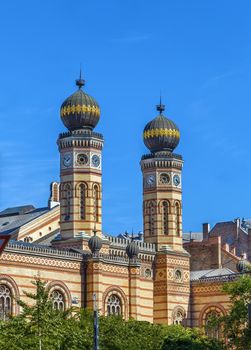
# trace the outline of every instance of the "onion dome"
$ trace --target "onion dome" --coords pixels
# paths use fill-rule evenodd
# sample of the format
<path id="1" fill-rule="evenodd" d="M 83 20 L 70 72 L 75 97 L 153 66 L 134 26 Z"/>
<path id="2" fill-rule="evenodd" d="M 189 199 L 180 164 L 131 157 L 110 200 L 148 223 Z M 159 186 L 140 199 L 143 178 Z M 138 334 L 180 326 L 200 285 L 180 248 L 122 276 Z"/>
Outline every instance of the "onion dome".
<path id="1" fill-rule="evenodd" d="M 159 115 L 147 124 L 144 129 L 143 136 L 144 143 L 149 150 L 154 153 L 159 152 L 167 151 L 172 152 L 177 146 L 179 142 L 180 138 L 180 133 L 179 129 L 175 123 L 166 117 L 161 113 L 165 110 L 165 106 L 161 102 L 160 98 L 160 104 L 156 106 L 158 112 L 159 110 Z"/>
<path id="2" fill-rule="evenodd" d="M 126 252 L 128 256 L 130 259 L 134 258 L 138 258 L 137 257 L 139 253 L 139 248 L 137 244 L 136 245 L 135 241 L 131 241 L 127 246 L 126 248 Z"/>
<path id="3" fill-rule="evenodd" d="M 76 80 L 76 84 L 79 89 L 73 94 L 66 99 L 61 106 L 60 113 L 61 118 L 65 126 L 71 131 L 79 129 L 87 129 L 92 130 L 97 124 L 99 120 L 100 116 L 100 109 L 98 103 L 94 99 L 94 98 L 82 91 L 82 88 L 85 84 L 85 80 L 82 79 L 80 71 L 80 78 Z"/>
<path id="4" fill-rule="evenodd" d="M 236 264 L 236 268 L 239 273 L 243 273 L 248 271 L 251 270 L 251 265 L 248 260 L 246 260 L 242 255 L 242 259 Z"/>
<path id="5" fill-rule="evenodd" d="M 101 250 L 102 246 L 102 242 L 101 238 L 96 235 L 96 230 L 94 230 L 94 235 L 89 239 L 88 244 L 89 249 L 90 249 L 93 254 L 97 253 Z"/>

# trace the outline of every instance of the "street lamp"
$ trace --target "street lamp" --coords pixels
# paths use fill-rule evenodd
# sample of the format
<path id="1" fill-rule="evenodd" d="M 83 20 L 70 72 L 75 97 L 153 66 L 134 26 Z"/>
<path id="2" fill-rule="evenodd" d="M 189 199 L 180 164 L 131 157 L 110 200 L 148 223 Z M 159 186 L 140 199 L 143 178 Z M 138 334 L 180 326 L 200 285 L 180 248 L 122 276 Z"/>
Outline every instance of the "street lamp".
<path id="1" fill-rule="evenodd" d="M 99 350 L 99 328 L 98 317 L 98 313 L 96 299 L 96 293 L 93 294 L 93 299 L 94 317 L 94 335 L 93 342 L 94 346 L 93 349 L 95 350 Z"/>

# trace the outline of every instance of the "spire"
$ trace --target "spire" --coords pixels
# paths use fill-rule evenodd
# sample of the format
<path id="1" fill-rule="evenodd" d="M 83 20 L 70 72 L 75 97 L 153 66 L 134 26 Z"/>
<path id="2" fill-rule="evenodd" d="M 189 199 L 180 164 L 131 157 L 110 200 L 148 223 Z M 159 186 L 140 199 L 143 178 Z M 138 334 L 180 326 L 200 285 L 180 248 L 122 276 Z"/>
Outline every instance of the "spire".
<path id="1" fill-rule="evenodd" d="M 160 102 L 156 107 L 157 111 L 161 112 L 160 113 L 161 115 L 162 113 L 165 109 L 165 105 L 162 104 L 162 100 L 161 95 L 160 93 Z"/>
<path id="2" fill-rule="evenodd" d="M 93 233 L 95 237 L 97 232 L 96 228 L 96 224 L 95 222 L 93 232 Z"/>
<path id="3" fill-rule="evenodd" d="M 81 64 L 80 67 L 80 72 L 79 79 L 76 80 L 76 84 L 79 88 L 80 89 L 85 85 L 85 81 L 86 80 L 82 79 L 82 73 Z"/>

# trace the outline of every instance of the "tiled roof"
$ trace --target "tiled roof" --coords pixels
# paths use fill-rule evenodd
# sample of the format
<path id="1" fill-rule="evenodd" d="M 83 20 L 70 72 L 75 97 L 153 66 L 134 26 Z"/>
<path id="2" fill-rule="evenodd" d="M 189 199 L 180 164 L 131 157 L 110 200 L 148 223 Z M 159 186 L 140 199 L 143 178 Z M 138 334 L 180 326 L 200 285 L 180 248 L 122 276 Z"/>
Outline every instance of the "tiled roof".
<path id="1" fill-rule="evenodd" d="M 195 271 L 191 271 L 190 276 L 190 280 L 193 281 L 211 277 L 216 277 L 228 275 L 234 274 L 236 273 L 227 268 L 219 268 L 217 269 L 203 270 Z"/>
<path id="2" fill-rule="evenodd" d="M 11 233 L 22 226 L 49 211 L 50 209 L 46 207 L 47 208 L 40 208 L 36 209 L 34 208 L 33 210 L 23 214 L 19 214 L 15 215 L 11 214 L 10 215 L 0 216 L 0 233 Z M 9 208 L 0 213 L 5 213 L 9 212 L 10 213 L 14 213 L 14 208 Z"/>

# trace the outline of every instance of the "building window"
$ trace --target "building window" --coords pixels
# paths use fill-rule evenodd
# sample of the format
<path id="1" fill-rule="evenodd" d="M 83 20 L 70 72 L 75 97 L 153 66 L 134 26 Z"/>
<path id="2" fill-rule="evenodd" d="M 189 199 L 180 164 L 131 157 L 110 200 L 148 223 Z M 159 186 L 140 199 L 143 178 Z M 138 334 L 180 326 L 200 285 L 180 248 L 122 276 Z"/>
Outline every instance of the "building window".
<path id="1" fill-rule="evenodd" d="M 155 229 L 155 210 L 154 203 L 151 203 L 150 208 L 150 219 L 149 223 L 150 227 L 150 235 L 154 235 Z"/>
<path id="2" fill-rule="evenodd" d="M 5 320 L 9 318 L 12 312 L 12 297 L 10 289 L 5 285 L 1 284 L 0 287 L 0 319 Z"/>
<path id="3" fill-rule="evenodd" d="M 175 272 L 175 278 L 177 281 L 181 281 L 182 279 L 182 274 L 181 270 L 178 270 L 178 268 Z"/>
<path id="4" fill-rule="evenodd" d="M 148 269 L 145 270 L 145 274 L 144 272 L 146 278 L 148 278 L 152 277 L 152 273 L 151 269 L 146 268 Z"/>
<path id="5" fill-rule="evenodd" d="M 99 216 L 98 199 L 98 194 L 99 196 L 98 190 L 98 186 L 95 185 L 93 189 L 93 207 L 94 217 L 94 221 L 97 222 L 99 221 Z"/>
<path id="6" fill-rule="evenodd" d="M 86 188 L 84 184 L 81 184 L 79 187 L 79 199 L 80 203 L 79 201 L 80 213 L 80 219 L 84 220 L 85 218 L 85 212 L 86 202 L 85 204 L 86 198 Z"/>
<path id="7" fill-rule="evenodd" d="M 176 233 L 179 237 L 180 233 L 180 206 L 178 202 L 176 202 L 175 207 L 175 216 L 176 220 L 175 218 L 176 222 Z"/>
<path id="8" fill-rule="evenodd" d="M 63 311 L 65 308 L 65 301 L 64 296 L 60 291 L 56 290 L 54 290 L 51 294 L 52 304 L 53 302 L 53 307 L 56 311 L 57 310 Z"/>
<path id="9" fill-rule="evenodd" d="M 120 299 L 117 295 L 113 294 L 111 295 L 110 295 L 107 301 L 107 315 L 118 315 L 116 316 L 122 315 L 122 304 Z"/>
<path id="10" fill-rule="evenodd" d="M 162 204 L 162 217 L 163 229 L 163 233 L 166 235 L 168 235 L 168 202 L 166 201 L 165 200 Z"/>
<path id="11" fill-rule="evenodd" d="M 212 310 L 212 309 L 207 312 L 206 313 L 204 319 L 205 332 L 207 336 L 211 338 L 218 339 L 220 338 L 220 325 L 214 325 L 215 322 L 212 322 L 221 316 L 220 311 L 219 313 L 216 309 Z"/>
<path id="12" fill-rule="evenodd" d="M 185 317 L 185 313 L 184 310 L 178 307 L 177 310 L 176 308 L 173 314 L 173 324 L 178 325 L 182 325 Z"/>
<path id="13" fill-rule="evenodd" d="M 70 185 L 67 185 L 66 188 L 66 207 L 65 216 L 65 220 L 69 220 L 70 218 L 70 210 L 71 202 L 70 204 L 71 196 L 71 192 Z"/>

